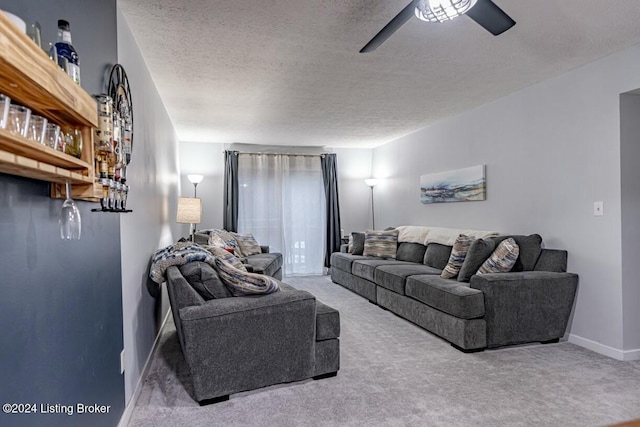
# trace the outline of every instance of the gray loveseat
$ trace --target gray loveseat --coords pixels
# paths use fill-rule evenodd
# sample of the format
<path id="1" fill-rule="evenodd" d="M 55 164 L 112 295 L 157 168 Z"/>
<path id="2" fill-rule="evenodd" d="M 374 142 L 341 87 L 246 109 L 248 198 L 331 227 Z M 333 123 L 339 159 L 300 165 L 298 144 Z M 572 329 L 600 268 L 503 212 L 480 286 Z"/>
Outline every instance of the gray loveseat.
<path id="1" fill-rule="evenodd" d="M 230 394 L 276 384 L 312 378 L 319 379 L 335 375 L 339 369 L 339 345 L 340 323 L 338 311 L 316 300 L 313 295 L 280 282 L 280 291 L 266 295 L 233 297 L 220 280 L 214 268 L 204 262 L 191 262 L 181 266 L 171 266 L 166 271 L 166 283 L 174 320 L 181 349 L 191 372 L 194 399 L 202 404 L 227 400 Z"/>
<path id="2" fill-rule="evenodd" d="M 539 235 L 525 236 L 501 236 L 478 239 L 473 243 L 456 279 L 444 279 L 439 276 L 449 260 L 452 246 L 427 240 L 425 244 L 410 242 L 399 242 L 395 260 L 368 257 L 346 253 L 346 246 L 331 256 L 331 276 L 333 281 L 366 298 L 371 302 L 400 316 L 443 338 L 460 350 L 467 352 L 508 345 L 532 342 L 556 342 L 564 335 L 572 308 L 578 281 L 578 275 L 566 272 L 567 251 L 542 248 L 542 240 Z M 513 237 L 520 247 L 520 254 L 511 272 L 478 275 L 474 274 L 499 242 L 508 237 Z"/>

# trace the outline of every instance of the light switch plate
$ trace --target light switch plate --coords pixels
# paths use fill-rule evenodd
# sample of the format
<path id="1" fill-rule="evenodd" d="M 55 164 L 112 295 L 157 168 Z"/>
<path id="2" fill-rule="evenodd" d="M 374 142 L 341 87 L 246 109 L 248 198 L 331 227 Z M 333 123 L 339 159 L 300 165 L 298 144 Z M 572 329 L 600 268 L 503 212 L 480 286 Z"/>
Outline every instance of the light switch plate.
<path id="1" fill-rule="evenodd" d="M 604 210 L 603 201 L 596 201 L 595 200 L 593 210 L 594 208 L 594 213 L 593 211 L 594 216 L 603 216 L 604 214 Z"/>

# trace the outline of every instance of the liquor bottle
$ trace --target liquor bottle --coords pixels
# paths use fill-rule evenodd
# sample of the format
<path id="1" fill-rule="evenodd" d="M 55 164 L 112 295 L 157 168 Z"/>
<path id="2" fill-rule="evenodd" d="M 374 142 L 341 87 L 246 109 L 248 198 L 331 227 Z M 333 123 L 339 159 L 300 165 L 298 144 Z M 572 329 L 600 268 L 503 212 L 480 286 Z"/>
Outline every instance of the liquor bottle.
<path id="1" fill-rule="evenodd" d="M 72 45 L 70 29 L 70 25 L 68 21 L 64 20 L 58 20 L 58 40 L 55 46 L 59 65 L 64 64 L 60 65 L 65 69 L 70 77 L 78 84 L 80 84 L 80 73 L 79 58 L 75 49 Z"/>

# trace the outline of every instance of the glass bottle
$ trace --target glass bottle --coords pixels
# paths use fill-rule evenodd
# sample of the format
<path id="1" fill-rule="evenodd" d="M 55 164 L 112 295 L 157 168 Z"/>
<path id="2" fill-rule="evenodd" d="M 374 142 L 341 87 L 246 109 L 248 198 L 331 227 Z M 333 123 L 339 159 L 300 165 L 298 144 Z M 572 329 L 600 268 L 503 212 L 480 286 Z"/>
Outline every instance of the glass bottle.
<path id="1" fill-rule="evenodd" d="M 64 58 L 61 65 L 67 72 L 70 77 L 80 86 L 80 70 L 79 57 L 75 49 L 72 45 L 70 29 L 70 25 L 68 21 L 64 20 L 58 20 L 58 40 L 55 45 L 59 66 L 61 63 L 61 58 Z"/>

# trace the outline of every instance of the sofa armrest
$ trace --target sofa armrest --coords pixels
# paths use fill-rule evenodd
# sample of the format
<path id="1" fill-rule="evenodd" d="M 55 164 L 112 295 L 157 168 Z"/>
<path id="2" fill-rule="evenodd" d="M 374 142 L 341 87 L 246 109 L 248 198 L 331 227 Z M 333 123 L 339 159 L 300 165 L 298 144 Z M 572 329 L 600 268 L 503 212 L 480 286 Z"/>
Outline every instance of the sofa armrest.
<path id="1" fill-rule="evenodd" d="M 316 304 L 315 297 L 306 291 L 294 290 L 280 291 L 268 295 L 235 297 L 207 301 L 203 304 L 182 309 L 179 315 L 182 322 L 185 348 L 184 354 L 192 374 L 196 400 L 200 401 L 278 383 L 296 381 L 310 377 L 313 373 L 315 353 L 315 316 Z"/>
<path id="2" fill-rule="evenodd" d="M 270 251 L 270 247 L 268 246 L 262 246 L 261 244 L 260 249 L 261 247 L 261 252 L 264 253 L 269 253 Z"/>
<path id="3" fill-rule="evenodd" d="M 487 325 L 487 347 L 493 347 L 528 342 L 556 340 L 564 335 L 573 305 L 578 282 L 578 275 L 570 273 L 535 271 L 475 275 L 471 277 L 470 287 L 481 290 L 484 294 L 485 313 L 484 317 Z"/>

